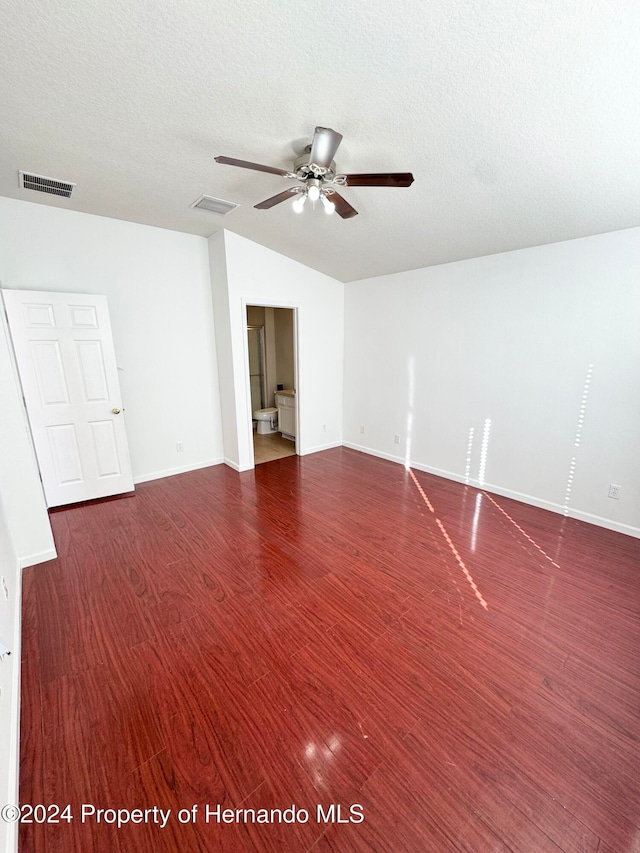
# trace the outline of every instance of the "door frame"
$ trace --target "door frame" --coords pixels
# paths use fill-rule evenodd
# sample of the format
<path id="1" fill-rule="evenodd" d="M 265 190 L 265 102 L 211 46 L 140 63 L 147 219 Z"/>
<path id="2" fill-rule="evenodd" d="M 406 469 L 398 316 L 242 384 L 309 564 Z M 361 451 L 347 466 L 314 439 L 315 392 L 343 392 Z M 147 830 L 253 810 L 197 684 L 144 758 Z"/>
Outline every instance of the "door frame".
<path id="1" fill-rule="evenodd" d="M 246 332 L 247 322 L 247 307 L 252 306 L 267 308 L 281 308 L 293 310 L 293 338 L 294 360 L 295 410 L 296 428 L 295 447 L 296 455 L 301 455 L 300 450 L 303 446 L 302 437 L 303 430 L 300 415 L 300 396 L 301 392 L 299 379 L 300 375 L 299 316 L 299 305 L 293 303 L 276 301 L 263 298 L 252 298 L 243 296 L 241 302 L 244 327 L 243 341 L 244 353 L 244 383 L 249 423 L 250 446 L 249 451 L 251 465 L 248 470 L 255 469 L 255 459 L 253 443 L 253 435 L 248 342 L 248 337 Z"/>

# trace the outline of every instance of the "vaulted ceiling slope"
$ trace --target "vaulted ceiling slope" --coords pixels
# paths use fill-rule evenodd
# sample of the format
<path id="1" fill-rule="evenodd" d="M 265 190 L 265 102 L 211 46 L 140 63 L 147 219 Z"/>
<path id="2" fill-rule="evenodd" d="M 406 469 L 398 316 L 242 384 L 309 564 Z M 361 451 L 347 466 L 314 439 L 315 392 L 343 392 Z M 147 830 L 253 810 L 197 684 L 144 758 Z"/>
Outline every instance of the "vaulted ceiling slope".
<path id="1" fill-rule="evenodd" d="M 307 1 L 212 0 L 0 0 L 4 35 L 0 61 L 0 195 L 207 236 L 224 227 L 344 281 L 632 227 L 640 224 L 639 16 L 637 0 L 548 0 L 431 0 Z M 410 189 L 353 187 L 343 193 L 360 214 L 349 221 L 324 214 L 320 205 L 295 216 L 288 201 L 270 210 L 255 210 L 253 205 L 287 187 L 286 178 L 215 164 L 214 155 L 225 155 L 288 169 L 310 140 L 316 124 L 334 128 L 344 135 L 336 161 L 340 172 L 413 171 L 416 180 Z M 78 183 L 69 201 L 18 188 L 19 168 Z M 225 217 L 189 207 L 203 193 L 241 204 Z"/>

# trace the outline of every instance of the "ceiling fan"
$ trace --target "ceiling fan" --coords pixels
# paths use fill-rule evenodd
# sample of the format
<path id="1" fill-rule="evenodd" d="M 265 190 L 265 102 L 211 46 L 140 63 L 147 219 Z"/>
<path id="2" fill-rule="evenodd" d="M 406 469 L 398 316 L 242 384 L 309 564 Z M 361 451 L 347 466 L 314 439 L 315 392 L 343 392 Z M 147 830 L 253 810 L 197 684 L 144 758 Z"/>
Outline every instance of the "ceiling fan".
<path id="1" fill-rule="evenodd" d="M 414 181 L 412 173 L 387 173 L 337 174 L 334 158 L 343 136 L 330 128 L 316 127 L 312 143 L 306 147 L 304 154 L 296 160 L 292 171 L 223 156 L 214 157 L 217 163 L 270 173 L 297 180 L 299 183 L 255 205 L 256 209 L 268 209 L 288 199 L 292 199 L 294 212 L 301 213 L 307 200 L 313 202 L 320 200 L 326 213 L 331 214 L 335 211 L 343 220 L 357 215 L 358 211 L 347 202 L 334 187 L 374 186 L 397 187 L 409 187 Z"/>

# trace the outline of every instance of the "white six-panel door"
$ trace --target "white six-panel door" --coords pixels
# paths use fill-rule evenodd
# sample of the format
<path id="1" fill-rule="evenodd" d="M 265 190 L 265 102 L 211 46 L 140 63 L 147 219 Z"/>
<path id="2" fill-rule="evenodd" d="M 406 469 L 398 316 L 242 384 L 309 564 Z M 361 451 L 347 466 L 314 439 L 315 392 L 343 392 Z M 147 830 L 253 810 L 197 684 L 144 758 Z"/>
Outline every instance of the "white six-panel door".
<path id="1" fill-rule="evenodd" d="M 133 484 L 117 370 L 106 297 L 98 295 L 2 290 L 4 301 L 47 503 L 51 507 L 133 491 Z"/>

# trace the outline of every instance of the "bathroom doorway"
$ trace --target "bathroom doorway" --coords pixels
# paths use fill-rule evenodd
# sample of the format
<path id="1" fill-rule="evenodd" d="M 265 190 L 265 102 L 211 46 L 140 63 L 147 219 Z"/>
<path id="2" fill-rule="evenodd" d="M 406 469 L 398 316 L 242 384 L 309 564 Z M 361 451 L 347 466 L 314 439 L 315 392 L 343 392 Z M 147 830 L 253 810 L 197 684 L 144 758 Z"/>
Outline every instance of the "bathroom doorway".
<path id="1" fill-rule="evenodd" d="M 295 360 L 295 324 L 294 309 L 269 306 L 248 305 L 246 311 L 248 358 L 254 459 L 255 465 L 296 454 L 297 428 L 297 398 Z"/>

